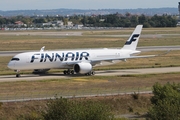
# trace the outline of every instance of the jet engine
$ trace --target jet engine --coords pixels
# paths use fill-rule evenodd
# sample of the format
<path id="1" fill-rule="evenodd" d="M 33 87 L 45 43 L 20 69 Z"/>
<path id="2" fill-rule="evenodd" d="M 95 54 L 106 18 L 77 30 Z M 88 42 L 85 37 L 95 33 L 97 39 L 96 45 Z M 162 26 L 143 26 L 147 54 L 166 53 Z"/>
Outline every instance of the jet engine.
<path id="1" fill-rule="evenodd" d="M 88 73 L 92 71 L 92 65 L 89 63 L 77 63 L 79 64 L 75 64 L 74 67 L 74 71 L 77 73 L 84 74 Z"/>

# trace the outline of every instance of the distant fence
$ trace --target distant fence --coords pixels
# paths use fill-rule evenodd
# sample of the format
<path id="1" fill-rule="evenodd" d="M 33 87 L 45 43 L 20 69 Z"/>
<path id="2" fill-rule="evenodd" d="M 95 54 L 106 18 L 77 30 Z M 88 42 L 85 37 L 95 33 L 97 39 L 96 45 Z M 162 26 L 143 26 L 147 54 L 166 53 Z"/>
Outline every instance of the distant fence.
<path id="1" fill-rule="evenodd" d="M 106 29 L 107 30 L 112 29 L 110 30 L 119 29 L 123 29 L 123 27 L 83 27 L 79 28 L 75 27 L 48 27 L 40 28 L 35 27 L 31 28 L 4 28 L 3 30 L 7 31 L 11 31 L 22 30 L 22 31 L 27 30 L 76 30 L 78 29 L 82 30 L 80 29 L 85 30 L 105 30 Z"/>

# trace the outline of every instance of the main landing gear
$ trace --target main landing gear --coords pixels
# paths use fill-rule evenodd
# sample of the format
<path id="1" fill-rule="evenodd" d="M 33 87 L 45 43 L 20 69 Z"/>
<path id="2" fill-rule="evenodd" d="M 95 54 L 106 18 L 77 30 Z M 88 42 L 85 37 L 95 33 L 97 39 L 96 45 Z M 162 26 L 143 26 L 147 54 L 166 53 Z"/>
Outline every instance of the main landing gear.
<path id="1" fill-rule="evenodd" d="M 91 72 L 84 74 L 88 76 L 95 75 L 95 72 L 93 71 L 89 71 Z"/>
<path id="2" fill-rule="evenodd" d="M 73 70 L 67 69 L 69 70 L 65 70 L 63 71 L 64 75 L 71 75 L 75 74 L 75 71 Z M 89 71 L 91 72 L 84 74 L 87 76 L 95 75 L 95 72 L 93 71 Z"/>
<path id="3" fill-rule="evenodd" d="M 74 74 L 74 70 L 67 69 L 69 70 L 65 70 L 62 72 L 66 75 Z"/>

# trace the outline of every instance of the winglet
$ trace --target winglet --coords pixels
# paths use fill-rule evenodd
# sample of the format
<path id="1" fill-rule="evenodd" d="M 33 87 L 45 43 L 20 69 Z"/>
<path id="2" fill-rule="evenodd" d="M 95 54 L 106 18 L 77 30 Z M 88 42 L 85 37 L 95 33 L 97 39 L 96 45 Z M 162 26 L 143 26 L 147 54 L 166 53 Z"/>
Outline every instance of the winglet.
<path id="1" fill-rule="evenodd" d="M 45 46 L 43 46 L 40 50 L 40 52 L 44 52 Z"/>
<path id="2" fill-rule="evenodd" d="M 135 50 L 136 50 L 137 45 L 139 40 L 143 25 L 137 25 L 134 31 L 127 41 L 126 42 L 122 49 Z"/>
<path id="3" fill-rule="evenodd" d="M 157 56 L 162 56 L 167 54 L 172 51 L 170 50 L 169 50 L 164 53 L 156 55 Z"/>

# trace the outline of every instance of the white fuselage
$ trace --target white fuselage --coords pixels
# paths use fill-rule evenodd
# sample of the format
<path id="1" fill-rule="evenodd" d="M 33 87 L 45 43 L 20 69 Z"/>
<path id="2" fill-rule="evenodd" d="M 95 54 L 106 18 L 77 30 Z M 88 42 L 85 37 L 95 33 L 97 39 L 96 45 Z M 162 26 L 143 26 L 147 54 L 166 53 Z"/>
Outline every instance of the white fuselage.
<path id="1" fill-rule="evenodd" d="M 91 63 L 92 65 L 93 66 L 99 62 L 104 60 L 106 61 L 121 60 L 121 59 L 129 57 L 131 54 L 135 53 L 139 53 L 139 51 L 124 50 L 118 49 L 108 49 L 104 48 L 106 49 L 100 49 L 78 50 L 58 51 L 51 51 L 35 52 L 31 52 L 21 53 L 13 57 L 11 61 L 9 62 L 8 67 L 15 70 L 19 70 L 36 69 L 42 69 L 61 68 L 73 68 L 73 66 L 74 64 L 83 62 Z"/>

